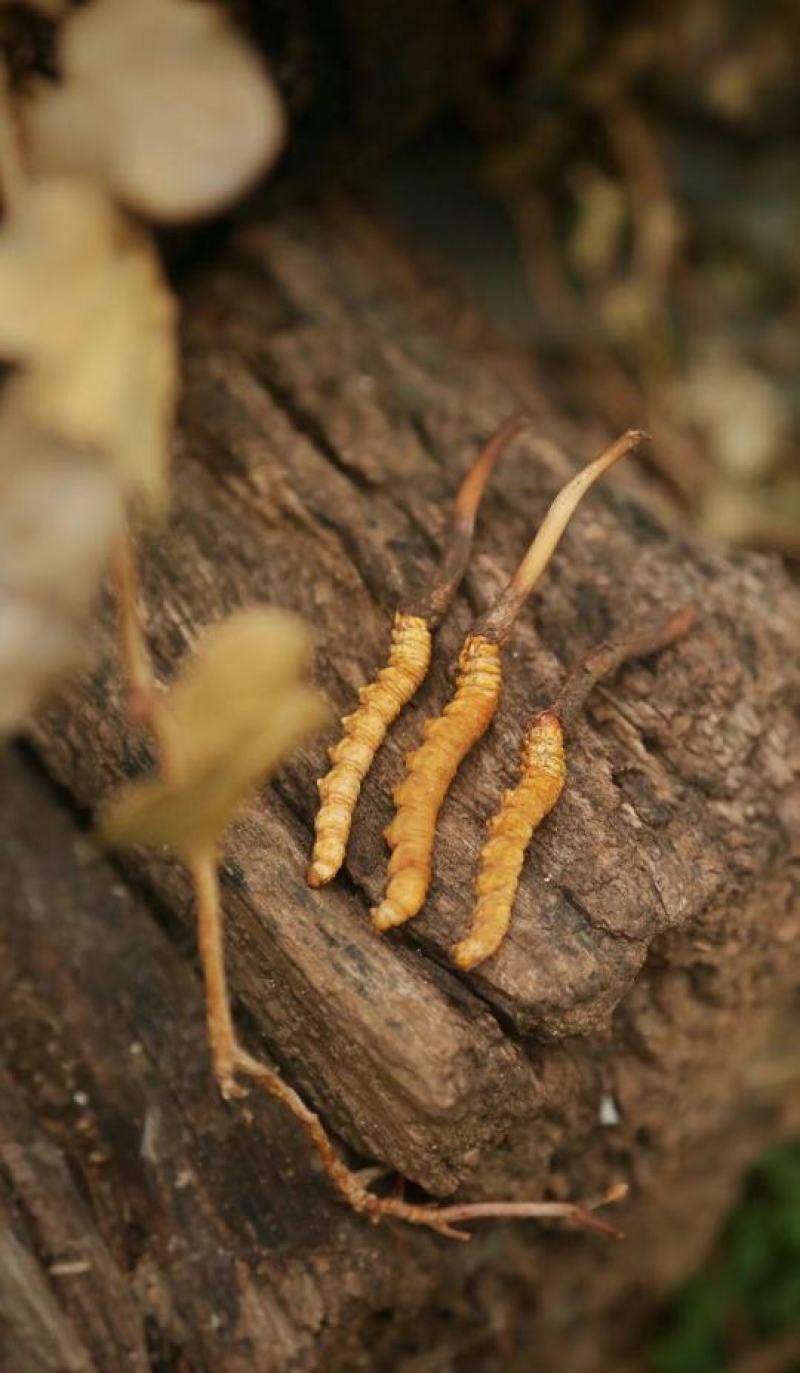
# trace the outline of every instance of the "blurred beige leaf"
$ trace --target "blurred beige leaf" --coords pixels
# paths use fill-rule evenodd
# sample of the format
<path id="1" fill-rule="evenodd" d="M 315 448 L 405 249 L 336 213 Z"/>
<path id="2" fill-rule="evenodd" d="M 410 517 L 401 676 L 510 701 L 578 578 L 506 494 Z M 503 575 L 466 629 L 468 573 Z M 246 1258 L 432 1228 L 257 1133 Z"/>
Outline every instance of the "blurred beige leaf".
<path id="1" fill-rule="evenodd" d="M 144 215 L 165 221 L 177 221 L 211 213 L 235 198 L 276 160 L 286 129 L 280 97 L 262 64 L 216 6 L 191 0 L 96 0 L 71 14 L 61 30 L 60 63 L 64 79 L 59 86 L 41 86 L 24 114 L 34 164 L 45 171 L 81 172 L 99 180 L 128 205 Z"/>
<path id="2" fill-rule="evenodd" d="M 113 799 L 100 821 L 100 835 L 109 845 L 165 845 L 186 858 L 216 843 L 243 797 L 265 779 L 287 752 L 322 726 L 330 712 L 321 695 L 299 679 L 310 655 L 310 639 L 303 623 L 285 612 L 272 609 L 253 609 L 239 612 L 206 633 L 196 652 L 163 701 L 163 721 L 176 762 L 176 777 L 143 781 L 129 786 Z"/>
<path id="3" fill-rule="evenodd" d="M 568 250 L 572 263 L 581 274 L 592 281 L 598 280 L 610 274 L 622 244 L 627 212 L 624 190 L 622 186 L 593 167 L 580 167 L 572 180 L 576 204 L 576 220 L 570 236 Z"/>
<path id="4" fill-rule="evenodd" d="M 162 278 L 158 260 L 147 239 L 118 213 L 102 192 L 87 183 L 59 178 L 31 185 L 0 231 L 0 356 L 22 366 L 6 388 L 15 405 L 26 412 L 32 422 L 58 434 L 68 443 L 106 455 L 125 488 L 141 492 L 153 507 L 166 500 L 170 433 L 176 393 L 175 306 Z"/>
<path id="5" fill-rule="evenodd" d="M 121 527 L 122 511 L 118 487 L 105 465 L 31 426 L 6 404 L 0 417 L 0 735 L 21 726 L 61 674 L 77 666 L 84 656 L 89 617 L 114 537 Z"/>
<path id="6" fill-rule="evenodd" d="M 752 482 L 768 473 L 780 456 L 782 447 L 790 428 L 790 416 L 785 398 L 768 376 L 731 351 L 725 344 L 707 344 L 700 359 L 690 367 L 683 388 L 685 406 L 692 419 L 704 433 L 718 465 L 734 480 Z"/>

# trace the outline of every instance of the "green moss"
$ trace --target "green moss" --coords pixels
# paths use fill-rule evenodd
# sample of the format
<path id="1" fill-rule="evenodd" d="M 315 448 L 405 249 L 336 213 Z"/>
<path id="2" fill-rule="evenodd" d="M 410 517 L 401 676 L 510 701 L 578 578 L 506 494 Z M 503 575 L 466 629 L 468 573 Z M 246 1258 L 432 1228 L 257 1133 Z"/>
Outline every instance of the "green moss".
<path id="1" fill-rule="evenodd" d="M 716 1250 L 707 1268 L 687 1281 L 673 1297 L 651 1351 L 651 1365 L 655 1373 L 726 1373 L 740 1349 L 772 1338 L 796 1325 L 800 1331 L 800 1141 L 772 1149 L 754 1170 L 740 1204 L 727 1221 Z"/>

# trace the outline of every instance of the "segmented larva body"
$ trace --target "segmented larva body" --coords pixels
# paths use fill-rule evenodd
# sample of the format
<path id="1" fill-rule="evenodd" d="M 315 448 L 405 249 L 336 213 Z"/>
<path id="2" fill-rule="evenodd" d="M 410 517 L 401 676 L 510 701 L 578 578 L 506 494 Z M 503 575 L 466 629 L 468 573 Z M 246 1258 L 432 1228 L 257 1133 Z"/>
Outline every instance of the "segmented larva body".
<path id="1" fill-rule="evenodd" d="M 500 808 L 488 824 L 490 836 L 481 853 L 476 888 L 476 902 L 468 935 L 453 948 L 452 955 L 457 965 L 465 970 L 474 967 L 496 951 L 507 932 L 526 850 L 533 833 L 561 796 L 566 780 L 566 764 L 563 726 L 553 711 L 545 711 L 535 718 L 526 732 L 521 755 L 521 777 L 516 787 L 504 793 Z"/>
<path id="2" fill-rule="evenodd" d="M 469 634 L 459 657 L 456 691 L 441 716 L 425 723 L 423 744 L 406 758 L 408 773 L 393 793 L 397 812 L 384 834 L 392 852 L 388 867 L 389 879 L 384 899 L 372 913 L 374 926 L 381 931 L 403 923 L 417 914 L 422 907 L 431 879 L 433 848 L 437 815 L 461 762 L 490 724 L 498 705 L 501 691 L 500 645 L 477 634 Z"/>
<path id="3" fill-rule="evenodd" d="M 431 654 L 431 631 L 425 618 L 399 611 L 394 618 L 388 664 L 377 673 L 376 679 L 359 690 L 359 706 L 352 714 L 343 718 L 343 737 L 329 751 L 332 768 L 317 784 L 321 802 L 315 821 L 316 838 L 307 880 L 312 887 L 322 886 L 338 871 L 343 862 L 355 807 L 363 780 L 391 724 L 414 695 L 427 675 Z"/>

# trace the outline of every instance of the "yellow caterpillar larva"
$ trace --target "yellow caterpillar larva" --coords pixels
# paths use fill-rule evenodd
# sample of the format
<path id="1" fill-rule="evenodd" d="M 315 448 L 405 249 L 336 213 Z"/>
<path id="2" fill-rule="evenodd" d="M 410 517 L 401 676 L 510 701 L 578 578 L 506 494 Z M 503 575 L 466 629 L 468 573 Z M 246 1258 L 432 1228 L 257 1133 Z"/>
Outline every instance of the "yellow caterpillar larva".
<path id="1" fill-rule="evenodd" d="M 526 732 L 522 747 L 520 780 L 515 788 L 504 793 L 499 810 L 489 822 L 490 837 L 481 852 L 479 872 L 476 882 L 476 902 L 469 934 L 452 949 L 452 956 L 457 965 L 464 970 L 474 967 L 496 951 L 508 931 L 515 895 L 526 850 L 534 831 L 560 798 L 567 777 L 563 729 L 560 719 L 551 711 L 545 711 L 535 718 Z"/>
<path id="2" fill-rule="evenodd" d="M 332 769 L 317 783 L 321 802 L 315 821 L 316 840 L 307 879 L 311 887 L 318 887 L 331 879 L 342 865 L 356 803 L 362 782 L 391 724 L 418 689 L 427 674 L 431 653 L 431 631 L 425 620 L 419 616 L 398 611 L 394 621 L 388 664 L 379 671 L 375 680 L 359 690 L 359 707 L 342 721 L 344 736 L 329 750 Z"/>
<path id="3" fill-rule="evenodd" d="M 454 501 L 449 532 L 437 571 L 431 584 L 412 606 L 396 615 L 389 661 L 374 681 L 360 691 L 360 705 L 354 713 L 343 720 L 344 736 L 329 752 L 333 768 L 317 783 L 322 803 L 315 822 L 315 845 L 306 880 L 314 888 L 329 882 L 341 867 L 361 785 L 391 723 L 413 696 L 426 676 L 430 660 L 432 632 L 442 619 L 461 580 L 468 559 L 477 513 L 485 487 L 500 455 L 526 422 L 521 414 L 514 414 L 498 427 L 484 445 L 463 480 Z"/>
<path id="4" fill-rule="evenodd" d="M 393 793 L 398 812 L 384 834 L 393 851 L 389 864 L 389 880 L 384 900 L 372 913 L 374 926 L 382 931 L 411 919 L 421 909 L 429 885 L 436 821 L 441 805 L 462 760 L 486 730 L 496 710 L 500 698 L 501 674 L 499 645 L 473 633 L 467 637 L 460 656 L 456 691 L 440 717 L 425 723 L 423 745 L 407 757 L 407 775 Z"/>

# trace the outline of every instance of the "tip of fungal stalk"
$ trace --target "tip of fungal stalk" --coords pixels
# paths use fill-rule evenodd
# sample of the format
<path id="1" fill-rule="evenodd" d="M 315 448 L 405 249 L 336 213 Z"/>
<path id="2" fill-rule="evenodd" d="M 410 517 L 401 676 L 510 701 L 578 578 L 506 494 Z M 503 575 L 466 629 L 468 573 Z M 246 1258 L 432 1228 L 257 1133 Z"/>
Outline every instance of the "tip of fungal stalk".
<path id="1" fill-rule="evenodd" d="M 328 883 L 336 874 L 337 868 L 333 863 L 316 860 L 309 865 L 306 875 L 307 884 L 311 887 L 316 889 Z"/>

